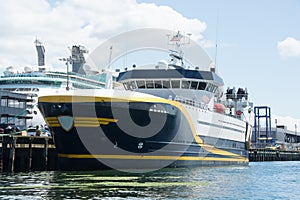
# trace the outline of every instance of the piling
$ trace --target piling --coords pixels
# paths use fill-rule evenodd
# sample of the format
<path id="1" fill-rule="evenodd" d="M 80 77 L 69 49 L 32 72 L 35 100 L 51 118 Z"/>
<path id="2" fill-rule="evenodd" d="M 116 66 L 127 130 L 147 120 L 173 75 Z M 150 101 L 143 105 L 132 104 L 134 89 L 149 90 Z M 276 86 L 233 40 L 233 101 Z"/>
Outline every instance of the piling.
<path id="1" fill-rule="evenodd" d="M 1 151 L 0 152 L 0 163 L 1 171 L 6 171 L 10 172 L 19 171 L 34 171 L 55 170 L 58 168 L 57 155 L 55 148 L 54 142 L 52 137 L 26 136 L 2 135 L 0 138 Z"/>
<path id="2" fill-rule="evenodd" d="M 2 142 L 3 138 L 1 136 L 0 139 L 0 174 L 3 170 L 3 153 Z"/>

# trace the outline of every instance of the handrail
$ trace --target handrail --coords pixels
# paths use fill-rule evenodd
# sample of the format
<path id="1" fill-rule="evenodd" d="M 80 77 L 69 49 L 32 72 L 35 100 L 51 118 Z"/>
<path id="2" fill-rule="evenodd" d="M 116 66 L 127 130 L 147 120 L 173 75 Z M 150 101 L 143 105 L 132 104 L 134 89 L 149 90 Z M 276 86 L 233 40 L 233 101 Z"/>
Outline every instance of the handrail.
<path id="1" fill-rule="evenodd" d="M 197 100 L 190 99 L 180 96 L 176 96 L 174 100 L 184 104 L 199 108 L 206 110 L 208 110 L 208 105 L 203 103 L 204 102 L 195 101 Z"/>

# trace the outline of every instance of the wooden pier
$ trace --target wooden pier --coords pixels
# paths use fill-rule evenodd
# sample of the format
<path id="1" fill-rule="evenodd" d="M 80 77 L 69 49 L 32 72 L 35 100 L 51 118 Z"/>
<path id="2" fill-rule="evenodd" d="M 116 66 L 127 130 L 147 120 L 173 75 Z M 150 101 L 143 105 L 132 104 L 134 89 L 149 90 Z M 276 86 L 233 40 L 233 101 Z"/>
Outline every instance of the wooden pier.
<path id="1" fill-rule="evenodd" d="M 57 170 L 57 155 L 53 139 L 52 137 L 25 136 L 11 135 L 0 135 L 0 171 L 3 172 L 33 171 L 53 170 Z"/>
<path id="2" fill-rule="evenodd" d="M 261 148 L 263 149 L 250 149 L 249 152 L 249 161 L 251 162 L 255 162 L 274 161 L 299 161 L 300 159 L 300 152 L 298 151 L 287 151 L 277 150 L 267 149 Z"/>

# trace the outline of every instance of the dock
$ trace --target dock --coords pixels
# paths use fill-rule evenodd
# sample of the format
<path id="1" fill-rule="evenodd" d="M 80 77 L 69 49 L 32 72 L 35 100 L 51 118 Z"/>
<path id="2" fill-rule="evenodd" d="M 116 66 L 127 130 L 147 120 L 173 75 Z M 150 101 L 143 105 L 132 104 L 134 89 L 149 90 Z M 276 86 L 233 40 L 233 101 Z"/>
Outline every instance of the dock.
<path id="1" fill-rule="evenodd" d="M 249 152 L 249 161 L 252 162 L 256 162 L 275 161 L 299 161 L 300 159 L 300 152 L 298 151 L 289 151 L 283 150 L 285 151 L 280 150 L 276 150 L 270 149 L 260 148 L 262 149 L 250 149 Z"/>
<path id="2" fill-rule="evenodd" d="M 0 168 L 1 172 L 8 172 L 31 171 L 42 171 L 47 170 L 52 171 L 58 169 L 57 164 L 57 155 L 55 147 L 53 137 L 24 136 L 16 135 L 5 134 L 7 135 L 0 135 Z"/>

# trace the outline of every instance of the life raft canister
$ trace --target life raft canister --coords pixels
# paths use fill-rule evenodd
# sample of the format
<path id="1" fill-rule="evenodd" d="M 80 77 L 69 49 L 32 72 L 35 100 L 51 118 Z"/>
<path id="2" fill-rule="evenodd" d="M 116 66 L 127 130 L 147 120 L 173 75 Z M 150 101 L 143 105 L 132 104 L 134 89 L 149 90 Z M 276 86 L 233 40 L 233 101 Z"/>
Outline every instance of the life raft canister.
<path id="1" fill-rule="evenodd" d="M 236 113 L 237 116 L 241 116 L 242 115 L 242 111 L 241 110 L 237 110 Z"/>

